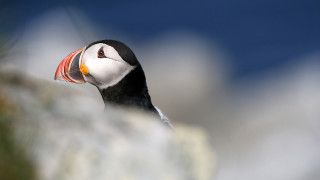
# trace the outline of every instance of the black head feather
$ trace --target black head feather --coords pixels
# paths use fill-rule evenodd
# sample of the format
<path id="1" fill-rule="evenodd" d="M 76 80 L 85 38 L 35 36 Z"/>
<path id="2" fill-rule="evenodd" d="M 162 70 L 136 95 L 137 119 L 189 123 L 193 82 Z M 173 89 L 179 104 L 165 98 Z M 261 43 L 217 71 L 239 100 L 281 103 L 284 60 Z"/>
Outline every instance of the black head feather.
<path id="1" fill-rule="evenodd" d="M 90 44 L 85 48 L 87 49 L 93 45 L 95 44 L 102 43 L 106 44 L 113 47 L 116 50 L 123 60 L 124 60 L 129 64 L 133 66 L 137 66 L 140 65 L 140 64 L 132 50 L 127 46 L 123 43 L 119 41 L 113 40 L 102 40 L 94 42 Z"/>

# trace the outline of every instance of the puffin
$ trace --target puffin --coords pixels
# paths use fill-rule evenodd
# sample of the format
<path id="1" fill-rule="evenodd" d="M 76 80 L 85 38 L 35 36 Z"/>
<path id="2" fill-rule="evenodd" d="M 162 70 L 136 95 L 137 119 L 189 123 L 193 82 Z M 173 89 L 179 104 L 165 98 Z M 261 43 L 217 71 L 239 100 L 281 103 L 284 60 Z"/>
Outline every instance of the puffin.
<path id="1" fill-rule="evenodd" d="M 58 66 L 54 78 L 56 80 L 61 80 L 74 83 L 81 84 L 88 82 L 97 87 L 101 95 L 105 105 L 105 110 L 109 106 L 119 106 L 134 107 L 153 114 L 157 116 L 160 120 L 171 128 L 173 127 L 170 121 L 160 109 L 153 105 L 148 90 L 145 74 L 142 67 L 134 53 L 128 46 L 121 42 L 116 40 L 101 40 L 92 43 L 71 53 L 62 60 Z"/>

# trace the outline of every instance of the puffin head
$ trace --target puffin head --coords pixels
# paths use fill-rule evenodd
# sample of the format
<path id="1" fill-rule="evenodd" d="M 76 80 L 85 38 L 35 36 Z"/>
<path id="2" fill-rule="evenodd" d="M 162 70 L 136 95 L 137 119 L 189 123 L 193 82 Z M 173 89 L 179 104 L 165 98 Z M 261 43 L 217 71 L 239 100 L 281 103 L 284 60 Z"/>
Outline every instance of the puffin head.
<path id="1" fill-rule="evenodd" d="M 115 85 L 129 73 L 134 69 L 140 65 L 140 64 L 131 49 L 124 44 L 118 41 L 112 40 L 103 40 L 94 42 L 83 48 L 73 52 L 66 57 L 62 61 L 59 65 L 56 71 L 54 79 L 57 80 L 62 80 L 75 83 L 83 83 L 88 82 L 96 86 L 101 90 Z"/>
<path id="2" fill-rule="evenodd" d="M 100 92 L 106 107 L 110 104 L 133 106 L 147 110 L 156 111 L 151 101 L 150 95 L 149 95 L 144 72 L 140 64 L 131 49 L 121 42 L 113 40 L 102 40 L 91 43 L 87 46 L 72 53 L 62 60 L 57 69 L 55 75 L 55 80 L 62 80 L 75 83 L 83 83 L 88 82 L 96 86 Z"/>

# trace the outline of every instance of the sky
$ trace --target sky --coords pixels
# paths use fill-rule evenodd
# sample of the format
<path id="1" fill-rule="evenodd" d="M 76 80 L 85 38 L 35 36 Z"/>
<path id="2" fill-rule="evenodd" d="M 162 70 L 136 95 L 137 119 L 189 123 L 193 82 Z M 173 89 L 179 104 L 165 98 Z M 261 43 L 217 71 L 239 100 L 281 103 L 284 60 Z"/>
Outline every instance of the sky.
<path id="1" fill-rule="evenodd" d="M 251 77 L 295 63 L 303 56 L 319 52 L 320 48 L 320 1 L 312 0 L 271 0 L 265 1 L 243 0 L 183 1 L 174 1 L 164 0 L 155 2 L 146 0 L 130 1 L 125 0 L 119 1 L 104 1 L 100 0 L 88 1 L 32 1 L 27 3 L 21 0 L 12 1 L 4 0 L 2 4 L 2 20 L 6 26 L 14 21 L 13 25 L 1 31 L 22 31 L 28 22 L 46 12 L 56 8 L 76 9 L 82 13 L 93 25 L 103 29 L 112 29 L 128 36 L 135 41 L 144 42 L 170 32 L 184 32 L 194 34 L 208 41 L 219 45 L 228 55 L 230 60 L 229 64 L 232 71 L 231 77 L 241 79 Z"/>

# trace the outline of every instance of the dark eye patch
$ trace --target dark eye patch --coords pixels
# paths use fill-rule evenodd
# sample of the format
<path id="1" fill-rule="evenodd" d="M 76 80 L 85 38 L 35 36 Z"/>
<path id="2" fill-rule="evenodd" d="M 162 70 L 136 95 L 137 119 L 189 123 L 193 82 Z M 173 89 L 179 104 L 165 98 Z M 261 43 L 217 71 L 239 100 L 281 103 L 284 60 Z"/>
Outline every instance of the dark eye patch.
<path id="1" fill-rule="evenodd" d="M 98 58 L 106 58 L 105 53 L 102 47 L 98 50 L 97 54 Z"/>

